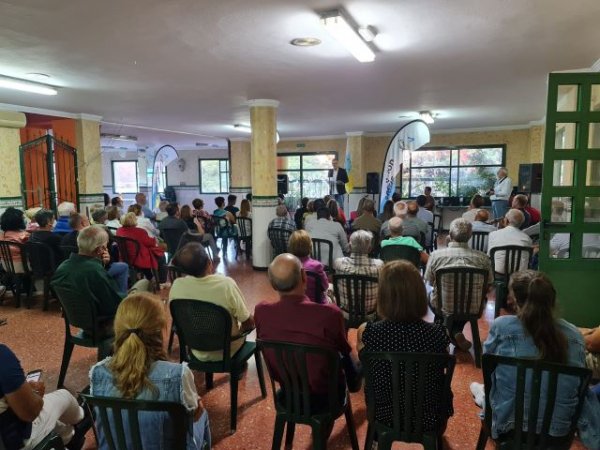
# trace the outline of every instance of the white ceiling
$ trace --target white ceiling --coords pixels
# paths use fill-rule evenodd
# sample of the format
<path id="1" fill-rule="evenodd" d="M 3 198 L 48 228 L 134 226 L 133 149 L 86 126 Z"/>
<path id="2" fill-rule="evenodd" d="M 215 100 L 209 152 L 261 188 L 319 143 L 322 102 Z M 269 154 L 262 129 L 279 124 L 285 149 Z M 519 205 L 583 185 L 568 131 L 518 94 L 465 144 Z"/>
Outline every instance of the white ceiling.
<path id="1" fill-rule="evenodd" d="M 340 5 L 336 0 L 107 0 L 100 2 L 61 0 L 0 0 L 0 74 L 23 78 L 29 71 L 51 74 L 53 84 L 62 87 L 57 97 L 46 97 L 0 89 L 0 102 L 56 110 L 100 115 L 109 122 L 224 137 L 240 137 L 244 134 L 232 129 L 233 123 L 247 123 L 249 116 L 245 101 L 254 98 L 280 99 L 278 128 L 282 137 L 338 135 L 347 131 L 390 132 L 404 120 L 397 118 L 426 108 L 440 113 L 432 130 L 522 125 L 544 117 L 547 73 L 554 71 L 589 67 L 600 57 L 600 0 L 361 0 L 340 2 L 359 25 L 373 25 L 380 33 L 375 42 L 379 50 L 375 62 L 361 65 L 322 29 L 316 12 Z M 289 45 L 291 38 L 313 36 L 324 41 L 319 47 L 300 48 Z"/>

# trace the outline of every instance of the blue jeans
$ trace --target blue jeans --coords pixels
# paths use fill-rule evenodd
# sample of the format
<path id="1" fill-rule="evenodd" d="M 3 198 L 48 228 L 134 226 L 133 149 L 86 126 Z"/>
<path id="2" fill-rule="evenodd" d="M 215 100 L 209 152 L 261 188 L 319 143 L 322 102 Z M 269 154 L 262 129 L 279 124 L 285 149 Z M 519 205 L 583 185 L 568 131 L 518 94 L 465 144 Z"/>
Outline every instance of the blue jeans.
<path id="1" fill-rule="evenodd" d="M 129 268 L 127 264 L 122 262 L 116 262 L 111 264 L 111 265 L 107 271 L 107 274 L 117 282 L 118 288 L 118 292 L 127 293 L 128 289 Z"/>
<path id="2" fill-rule="evenodd" d="M 503 218 L 506 213 L 509 209 L 508 200 L 496 200 L 492 201 L 492 210 L 494 215 L 494 219 L 498 219 Z"/>
<path id="3" fill-rule="evenodd" d="M 344 198 L 345 194 L 334 194 L 334 197 L 340 208 L 344 209 Z"/>

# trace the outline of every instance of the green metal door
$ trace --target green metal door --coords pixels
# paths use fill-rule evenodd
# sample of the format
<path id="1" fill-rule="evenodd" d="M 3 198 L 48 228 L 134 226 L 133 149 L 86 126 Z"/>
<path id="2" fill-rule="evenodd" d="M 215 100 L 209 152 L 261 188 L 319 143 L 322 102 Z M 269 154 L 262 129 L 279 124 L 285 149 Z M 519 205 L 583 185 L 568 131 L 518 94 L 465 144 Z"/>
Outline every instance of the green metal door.
<path id="1" fill-rule="evenodd" d="M 600 325 L 600 73 L 561 73 L 549 75 L 542 196 L 542 223 L 539 258 L 540 270 L 548 274 L 556 287 L 562 316 L 567 320 L 579 326 L 591 327 Z"/>

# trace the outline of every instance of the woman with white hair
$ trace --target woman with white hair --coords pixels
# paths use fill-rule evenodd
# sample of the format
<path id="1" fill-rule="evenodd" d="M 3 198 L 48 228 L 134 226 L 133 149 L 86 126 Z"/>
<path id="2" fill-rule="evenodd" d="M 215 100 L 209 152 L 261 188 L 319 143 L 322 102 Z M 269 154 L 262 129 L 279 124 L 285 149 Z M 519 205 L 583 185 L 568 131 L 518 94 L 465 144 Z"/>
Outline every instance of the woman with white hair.
<path id="1" fill-rule="evenodd" d="M 65 234 L 73 231 L 69 224 L 69 219 L 72 212 L 77 212 L 75 204 L 71 202 L 63 202 L 58 205 L 57 210 L 57 219 L 53 231 L 55 233 Z"/>

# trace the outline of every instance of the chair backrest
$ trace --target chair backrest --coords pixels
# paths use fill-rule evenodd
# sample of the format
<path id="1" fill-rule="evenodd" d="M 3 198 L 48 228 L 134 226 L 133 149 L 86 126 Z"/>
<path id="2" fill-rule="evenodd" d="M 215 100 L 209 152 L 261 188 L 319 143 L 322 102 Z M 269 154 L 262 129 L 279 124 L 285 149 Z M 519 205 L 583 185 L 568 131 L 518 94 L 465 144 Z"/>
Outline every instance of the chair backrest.
<path id="1" fill-rule="evenodd" d="M 430 245 L 428 246 L 432 249 L 434 245 L 434 241 L 436 237 L 436 231 L 435 226 L 433 222 L 427 222 L 429 237 Z"/>
<path id="2" fill-rule="evenodd" d="M 65 322 L 68 334 L 70 333 L 69 324 L 86 331 L 91 337 L 95 343 L 98 333 L 98 322 L 95 305 L 92 299 L 88 295 L 84 294 L 78 289 L 72 289 L 71 287 L 53 283 L 52 287 L 63 309 Z"/>
<path id="3" fill-rule="evenodd" d="M 307 296 L 316 301 L 322 298 L 323 292 L 324 290 L 322 285 L 321 278 L 319 274 L 313 271 L 305 270 L 306 275 L 310 278 L 314 280 L 314 285 L 313 292 L 306 292 Z M 308 285 L 307 288 L 308 291 Z"/>
<path id="4" fill-rule="evenodd" d="M 331 272 L 333 268 L 333 244 L 330 240 L 317 238 L 312 238 L 312 258 L 320 261 L 324 264 L 326 272 Z M 325 259 L 322 259 L 322 256 L 325 256 Z"/>
<path id="5" fill-rule="evenodd" d="M 228 219 L 224 216 L 219 216 L 211 215 L 211 219 L 214 224 L 214 233 L 215 237 L 220 237 L 227 233 L 232 226 Z"/>
<path id="6" fill-rule="evenodd" d="M 462 267 L 447 267 L 436 270 L 435 274 L 437 298 L 437 302 L 436 309 L 448 315 L 459 316 L 463 317 L 473 315 L 480 316 L 485 305 L 486 294 L 489 273 L 487 270 L 461 266 Z M 452 305 L 452 310 L 446 310 L 443 305 Z"/>
<path id="7" fill-rule="evenodd" d="M 361 351 L 360 356 L 365 377 L 365 391 L 367 399 L 367 417 L 370 425 L 379 431 L 385 430 L 389 431 L 391 427 L 376 420 L 376 393 L 375 379 L 381 376 L 382 371 L 389 373 L 391 380 L 391 399 L 393 411 L 391 428 L 393 439 L 406 442 L 422 442 L 424 433 L 428 432 L 437 435 L 436 431 L 424 430 L 424 422 L 425 406 L 435 400 L 436 410 L 443 413 L 447 411 L 452 401 L 451 383 L 455 365 L 455 356 L 447 354 L 387 352 L 373 352 Z M 442 378 L 440 383 L 429 385 L 431 373 L 438 373 Z M 425 398 L 427 392 L 434 398 Z"/>
<path id="8" fill-rule="evenodd" d="M 26 252 L 25 245 L 20 243 L 14 242 L 12 241 L 0 240 L 0 260 L 5 271 L 13 276 L 16 272 L 16 271 L 13 259 L 17 250 L 19 251 L 21 256 L 21 260 L 23 264 L 23 272 L 28 273 L 29 271 L 26 259 Z"/>
<path id="9" fill-rule="evenodd" d="M 42 242 L 33 242 L 29 241 L 25 243 L 25 253 L 27 256 L 30 271 L 36 276 L 45 276 L 52 275 L 56 268 L 55 254 L 52 248 L 48 245 Z"/>
<path id="10" fill-rule="evenodd" d="M 293 231 L 287 229 L 276 227 L 269 227 L 267 233 L 274 251 L 274 256 L 284 253 L 288 252 L 288 247 L 289 239 Z"/>
<path id="11" fill-rule="evenodd" d="M 188 231 L 181 228 L 164 228 L 160 231 L 163 238 L 167 245 L 167 251 L 171 257 L 177 251 L 182 235 Z"/>
<path id="12" fill-rule="evenodd" d="M 488 240 L 489 232 L 475 231 L 472 233 L 472 237 L 470 241 L 470 247 L 475 250 L 478 250 L 483 252 L 487 252 L 487 244 Z"/>
<path id="13" fill-rule="evenodd" d="M 172 299 L 169 304 L 172 317 L 180 340 L 187 348 L 202 351 L 223 351 L 223 364 L 228 365 L 230 358 L 230 351 L 232 318 L 229 312 L 223 307 L 204 301 L 192 299 Z M 188 357 L 193 358 L 192 352 L 188 352 Z"/>
<path id="14" fill-rule="evenodd" d="M 118 248 L 119 252 L 119 257 L 121 261 L 126 263 L 130 266 L 135 267 L 135 261 L 137 260 L 140 253 L 141 249 L 139 242 L 134 239 L 122 236 L 115 236 L 114 238 L 117 243 Z"/>
<path id="15" fill-rule="evenodd" d="M 526 449 L 545 449 L 549 447 L 548 443 L 553 440 L 549 433 L 557 397 L 559 376 L 568 376 L 580 378 L 577 390 L 578 403 L 571 420 L 570 432 L 568 437 L 572 441 L 583 405 L 583 401 L 593 372 L 589 369 L 547 362 L 538 359 L 509 357 L 490 354 L 483 354 L 482 362 L 485 392 L 485 414 L 484 419 L 486 427 L 490 430 L 492 426 L 492 409 L 490 399 L 493 372 L 501 365 L 511 366 L 516 369 L 516 376 L 510 382 L 515 383 L 514 414 L 514 444 L 511 448 Z M 541 396 L 543 385 L 546 389 L 545 407 L 540 410 Z"/>
<path id="16" fill-rule="evenodd" d="M 420 263 L 420 252 L 415 248 L 410 246 L 404 245 L 388 245 L 381 248 L 380 256 L 383 261 L 387 262 L 400 259 L 407 260 L 411 262 L 419 269 Z"/>
<path id="17" fill-rule="evenodd" d="M 531 247 L 509 245 L 492 248 L 490 254 L 493 271 L 497 274 L 498 270 L 495 264 L 495 255 L 499 252 L 504 252 L 504 270 L 503 275 L 507 282 L 511 274 L 518 271 L 527 269 L 532 256 L 533 250 Z M 527 263 L 524 262 L 523 254 L 527 254 Z"/>
<path id="18" fill-rule="evenodd" d="M 338 394 L 338 387 L 339 379 L 335 374 L 340 373 L 340 357 L 338 352 L 328 348 L 278 341 L 269 341 L 257 339 L 257 348 L 261 351 L 266 362 L 271 381 L 276 409 L 280 411 L 284 411 L 291 421 L 296 422 L 307 421 L 311 416 L 311 411 L 315 410 L 313 406 L 314 396 L 311 395 L 309 371 L 310 363 L 314 364 L 320 358 L 327 368 L 324 373 L 328 373 L 328 393 L 327 398 L 330 412 L 339 409 L 340 401 Z M 281 391 L 278 395 L 276 384 L 280 385 Z"/>
<path id="19" fill-rule="evenodd" d="M 237 223 L 240 231 L 240 235 L 241 239 L 251 237 L 252 233 L 252 219 L 250 218 L 243 217 L 239 217 L 237 219 Z"/>
<path id="20" fill-rule="evenodd" d="M 184 232 L 181 236 L 178 244 L 177 249 L 181 248 L 188 243 L 192 242 L 196 242 L 201 244 L 205 249 L 208 256 L 211 261 L 213 261 L 213 257 L 212 252 L 210 248 L 209 242 L 204 240 L 204 236 L 197 232 L 191 231 Z"/>
<path id="21" fill-rule="evenodd" d="M 367 311 L 366 304 L 366 297 L 369 289 L 378 289 L 378 278 L 369 276 L 352 274 L 344 275 L 334 274 L 333 279 L 334 294 L 337 306 L 348 313 L 347 328 L 356 328 L 366 321 L 366 316 L 374 311 Z"/>
<path id="22" fill-rule="evenodd" d="M 143 450 L 143 440 L 140 427 L 139 414 L 144 412 L 157 413 L 166 413 L 169 417 L 170 438 L 172 446 L 170 448 L 185 450 L 188 432 L 191 427 L 192 416 L 188 413 L 185 407 L 180 403 L 170 402 L 121 399 L 123 398 L 99 397 L 81 394 L 90 406 L 96 409 L 96 422 L 99 423 L 109 449 L 114 450 Z M 159 436 L 158 429 L 155 437 Z"/>
<path id="23" fill-rule="evenodd" d="M 72 253 L 78 254 L 79 250 L 77 246 L 63 245 L 60 246 L 62 252 L 65 259 L 68 259 Z"/>
<path id="24" fill-rule="evenodd" d="M 441 233 L 442 229 L 442 216 L 439 214 L 434 214 L 433 217 L 433 226 L 435 230 L 435 231 L 438 235 Z"/>

